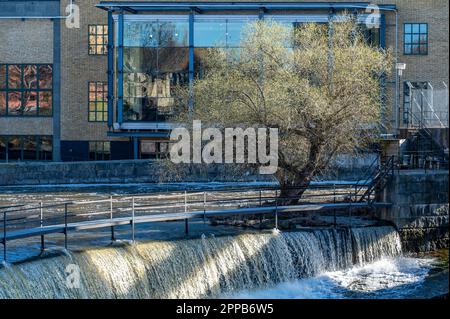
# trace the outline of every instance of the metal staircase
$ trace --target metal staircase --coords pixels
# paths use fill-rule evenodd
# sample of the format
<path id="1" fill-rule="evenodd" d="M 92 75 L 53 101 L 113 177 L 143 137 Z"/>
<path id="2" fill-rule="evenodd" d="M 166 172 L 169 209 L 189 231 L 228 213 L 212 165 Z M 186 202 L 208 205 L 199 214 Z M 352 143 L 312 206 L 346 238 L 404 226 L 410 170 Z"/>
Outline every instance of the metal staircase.
<path id="1" fill-rule="evenodd" d="M 371 205 L 373 205 L 375 201 L 375 196 L 373 196 L 376 191 L 382 191 L 386 186 L 389 181 L 390 177 L 394 174 L 394 170 L 396 165 L 395 157 L 391 155 L 388 160 L 383 163 L 379 163 L 376 159 L 369 168 L 365 178 L 363 182 L 358 182 L 359 187 L 356 192 L 356 194 L 360 194 L 362 191 L 362 195 L 359 197 L 358 202 L 363 202 L 367 201 Z"/>

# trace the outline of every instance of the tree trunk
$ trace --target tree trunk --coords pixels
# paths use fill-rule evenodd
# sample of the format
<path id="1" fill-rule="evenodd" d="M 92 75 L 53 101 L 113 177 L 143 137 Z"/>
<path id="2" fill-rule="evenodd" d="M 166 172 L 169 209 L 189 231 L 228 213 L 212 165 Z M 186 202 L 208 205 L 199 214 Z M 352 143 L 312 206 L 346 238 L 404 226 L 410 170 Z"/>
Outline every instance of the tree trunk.
<path id="1" fill-rule="evenodd" d="M 280 194 L 278 198 L 278 205 L 282 206 L 291 205 L 296 205 L 299 201 L 303 194 L 310 185 L 310 174 L 303 173 L 297 176 L 292 180 L 288 180 L 283 183 L 280 183 Z"/>

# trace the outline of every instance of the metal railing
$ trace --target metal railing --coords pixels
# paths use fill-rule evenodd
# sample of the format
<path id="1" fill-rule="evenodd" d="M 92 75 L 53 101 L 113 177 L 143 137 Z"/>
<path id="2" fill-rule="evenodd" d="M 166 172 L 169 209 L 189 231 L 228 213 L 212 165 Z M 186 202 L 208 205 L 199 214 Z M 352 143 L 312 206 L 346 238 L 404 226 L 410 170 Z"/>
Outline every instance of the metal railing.
<path id="1" fill-rule="evenodd" d="M 16 234 L 30 232 L 28 237 L 41 236 L 41 250 L 45 250 L 45 232 L 33 236 L 32 230 L 48 230 L 50 234 L 53 228 L 59 228 L 53 232 L 64 234 L 64 248 L 68 247 L 68 228 L 75 223 L 90 222 L 94 224 L 109 220 L 113 221 L 125 217 L 130 221 L 132 242 L 135 240 L 135 219 L 141 216 L 150 216 L 154 215 L 173 216 L 174 214 L 203 213 L 203 219 L 206 220 L 208 212 L 214 211 L 225 212 L 229 210 L 239 214 L 239 209 L 259 208 L 274 206 L 275 227 L 278 227 L 278 209 L 280 201 L 299 200 L 298 205 L 316 205 L 326 203 L 336 204 L 341 203 L 357 203 L 363 194 L 364 182 L 358 180 L 358 184 L 350 183 L 319 185 L 311 185 L 307 187 L 295 187 L 287 188 L 303 194 L 298 196 L 280 196 L 280 188 L 271 186 L 231 188 L 202 190 L 189 190 L 143 194 L 120 195 L 104 197 L 97 200 L 81 201 L 71 201 L 47 204 L 40 202 L 32 204 L 24 204 L 0 207 L 0 214 L 3 218 L 0 225 L 3 234 L 1 241 L 4 247 L 4 257 L 6 261 L 6 255 L 8 236 L 12 231 Z M 111 226 L 111 240 L 116 241 L 115 226 Z M 185 218 L 185 233 L 189 232 L 188 218 Z M 260 214 L 255 210 L 255 215 Z"/>
<path id="2" fill-rule="evenodd" d="M 381 165 L 376 165 L 374 171 L 370 172 L 371 176 L 371 181 L 369 185 L 366 190 L 360 198 L 359 201 L 362 202 L 366 200 L 371 204 L 373 203 L 375 199 L 373 196 L 375 191 L 384 189 L 388 181 L 389 177 L 393 175 L 395 170 L 396 164 L 395 156 L 391 156 Z"/>

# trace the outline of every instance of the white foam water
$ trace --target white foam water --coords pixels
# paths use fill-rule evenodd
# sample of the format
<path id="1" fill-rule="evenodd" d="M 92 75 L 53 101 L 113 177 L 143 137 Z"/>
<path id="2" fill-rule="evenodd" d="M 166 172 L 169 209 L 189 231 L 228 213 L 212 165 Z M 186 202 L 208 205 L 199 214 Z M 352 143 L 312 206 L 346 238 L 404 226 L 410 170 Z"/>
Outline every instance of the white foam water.
<path id="1" fill-rule="evenodd" d="M 327 282 L 341 282 L 337 285 L 350 290 L 351 285 L 345 279 L 360 268 L 351 268 L 355 265 L 364 266 L 385 258 L 394 258 L 401 255 L 401 247 L 398 234 L 393 227 L 370 227 L 357 229 L 329 229 L 294 232 L 273 232 L 217 237 L 204 237 L 199 239 L 171 241 L 157 241 L 139 244 L 88 250 L 55 257 L 43 258 L 10 266 L 0 270 L 0 298 L 207 298 L 238 294 L 243 291 L 253 291 L 257 289 L 270 289 L 281 283 L 288 283 L 283 285 L 304 285 L 310 282 L 311 295 L 327 290 Z M 75 269 L 79 269 L 79 284 L 75 288 L 67 282 L 70 275 L 67 271 L 69 265 L 77 265 Z M 329 296 L 334 296 L 334 290 L 330 288 Z M 302 278 L 314 278 L 306 281 L 297 281 Z"/>
<path id="2" fill-rule="evenodd" d="M 363 266 L 356 266 L 346 270 L 326 272 L 312 278 L 296 280 L 279 284 L 269 288 L 242 291 L 234 294 L 226 294 L 221 297 L 225 298 L 250 299 L 341 299 L 370 298 L 389 299 L 412 298 L 421 297 L 416 294 L 417 290 L 424 281 L 430 270 L 434 261 L 433 259 L 423 259 L 399 257 L 393 258 L 384 258 Z"/>

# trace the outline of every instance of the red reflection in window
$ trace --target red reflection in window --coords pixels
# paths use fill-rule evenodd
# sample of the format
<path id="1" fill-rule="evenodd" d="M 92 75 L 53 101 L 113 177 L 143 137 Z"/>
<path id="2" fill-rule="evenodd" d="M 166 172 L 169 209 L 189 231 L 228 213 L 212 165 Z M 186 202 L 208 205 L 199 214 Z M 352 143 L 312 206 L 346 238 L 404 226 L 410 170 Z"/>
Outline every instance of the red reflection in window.
<path id="1" fill-rule="evenodd" d="M 21 88 L 21 66 L 19 65 L 9 65 L 8 68 L 8 84 L 9 88 Z"/>
<path id="2" fill-rule="evenodd" d="M 8 114 L 11 115 L 20 115 L 22 114 L 21 105 L 22 107 L 21 98 L 21 92 L 20 92 L 14 91 L 16 92 L 9 92 L 8 95 Z"/>
<path id="3" fill-rule="evenodd" d="M 37 115 L 37 92 L 33 91 L 29 92 L 24 92 L 23 95 L 23 114 L 26 115 Z"/>
<path id="4" fill-rule="evenodd" d="M 39 66 L 39 88 L 42 89 L 51 89 L 52 87 L 52 67 L 49 65 L 42 65 L 44 66 Z"/>
<path id="5" fill-rule="evenodd" d="M 50 92 L 39 92 L 39 114 L 42 115 L 51 115 L 52 113 L 52 93 Z"/>
<path id="6" fill-rule="evenodd" d="M 25 65 L 23 71 L 24 72 L 23 87 L 25 89 L 36 89 L 37 87 L 37 66 L 35 65 Z"/>

